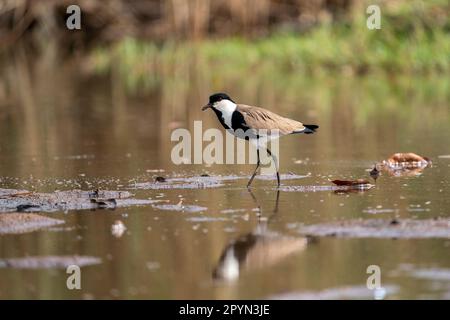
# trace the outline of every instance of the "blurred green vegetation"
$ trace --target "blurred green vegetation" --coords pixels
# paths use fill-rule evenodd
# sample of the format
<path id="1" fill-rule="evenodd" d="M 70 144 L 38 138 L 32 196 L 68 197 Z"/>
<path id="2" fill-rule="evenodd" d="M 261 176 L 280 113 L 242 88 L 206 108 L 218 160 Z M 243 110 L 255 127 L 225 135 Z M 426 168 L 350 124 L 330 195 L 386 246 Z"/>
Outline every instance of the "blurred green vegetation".
<path id="1" fill-rule="evenodd" d="M 416 1 L 391 0 L 382 2 L 382 30 L 367 30 L 366 25 L 365 2 L 353 9 L 349 19 L 323 20 L 306 30 L 275 31 L 266 37 L 231 36 L 197 40 L 182 40 L 169 37 L 164 42 L 130 35 L 116 42 L 116 32 L 110 32 L 111 42 L 93 50 L 87 60 L 84 52 L 77 56 L 60 56 L 64 46 L 51 31 L 51 24 L 39 29 L 39 23 L 28 23 L 36 29 L 36 37 L 42 41 L 37 54 L 26 46 L 15 46 L 12 55 L 0 58 L 0 148 L 2 159 L 0 171 L 3 186 L 50 192 L 67 186 L 60 177 L 90 190 L 92 181 L 99 188 L 124 188 L 138 178 L 153 179 L 147 169 L 165 169 L 165 174 L 248 173 L 253 167 L 180 168 L 170 161 L 170 135 L 174 127 L 192 128 L 193 120 L 204 119 L 205 128 L 218 126 L 214 114 L 202 113 L 200 109 L 211 92 L 225 90 L 243 102 L 262 106 L 289 117 L 320 124 L 320 132 L 311 139 L 286 138 L 281 147 L 284 172 L 310 173 L 317 178 L 303 183 L 326 183 L 330 174 L 359 178 L 372 163 L 398 151 L 412 151 L 434 158 L 436 166 L 414 181 L 379 179 L 374 195 L 345 198 L 340 195 L 317 193 L 307 194 L 287 193 L 281 202 L 282 218 L 278 222 L 283 233 L 288 222 L 316 222 L 325 219 L 367 217 L 363 210 L 381 204 L 386 208 L 399 204 L 401 217 L 415 217 L 408 206 L 431 201 L 432 212 L 417 215 L 448 215 L 444 179 L 448 163 L 437 156 L 449 154 L 450 89 L 449 0 Z M 244 292 L 223 286 L 204 287 L 210 280 L 210 273 L 229 237 L 223 230 L 227 222 L 219 221 L 200 237 L 184 215 L 162 215 L 161 224 L 153 221 L 154 211 L 130 210 L 127 226 L 132 232 L 128 242 L 110 241 L 108 228 L 116 217 L 111 215 L 64 215 L 64 219 L 78 226 L 84 242 L 76 241 L 79 252 L 104 256 L 114 251 L 122 265 L 104 265 L 99 278 L 97 269 L 87 274 L 86 283 L 96 284 L 88 292 L 104 297 L 113 285 L 126 295 L 128 288 L 150 283 L 153 289 L 142 297 L 184 297 L 253 298 L 274 287 L 251 276 L 243 281 Z M 440 243 L 408 242 L 386 249 L 386 243 L 359 241 L 340 243 L 321 243 L 322 250 L 313 250 L 310 256 L 268 271 L 272 275 L 280 270 L 286 274 L 279 292 L 289 286 L 318 289 L 339 285 L 338 278 L 352 284 L 362 263 L 367 266 L 367 247 L 378 249 L 378 259 L 398 266 L 404 253 L 408 262 L 448 263 L 433 257 L 445 257 L 445 246 Z M 1 297 L 73 297 L 71 293 L 47 279 L 47 274 L 32 273 L 41 286 L 29 294 L 20 273 L 3 275 Z M 38 233 L 23 240 L 24 246 L 2 246 L 6 255 L 21 255 L 29 246 L 32 254 L 55 254 L 55 242 L 64 251 L 74 243 L 72 233 L 52 232 L 43 236 Z M 197 191 L 186 193 L 186 199 L 198 198 L 215 216 L 220 210 L 237 205 L 252 208 L 255 204 L 237 189 L 202 194 Z M 91 9 L 93 25 L 107 14 L 113 23 L 123 7 L 118 5 L 114 11 Z M 162 268 L 156 272 L 134 266 L 160 260 Z M 45 6 L 67 4 L 73 0 L 49 1 L 27 1 Z M 266 190 L 260 189 L 263 206 L 273 208 Z M 173 228 L 187 231 L 161 242 Z M 176 189 L 167 198 L 178 203 L 180 194 Z M 32 12 L 44 14 L 46 22 L 52 11 L 45 8 Z M 317 270 L 319 256 L 331 261 Z M 293 159 L 311 159 L 307 166 L 296 164 Z M 204 253 L 205 259 L 198 259 L 197 246 Z M 239 223 L 239 234 L 248 225 Z M 99 37 L 92 37 L 92 42 L 99 46 Z M 10 1 L 11 6 L 26 3 Z M 174 33 L 186 26 L 180 23 Z M 85 31 L 77 36 L 94 34 Z M 102 23 L 98 29 L 108 30 Z M 91 1 L 101 7 L 103 2 Z M 52 27 L 61 29 L 56 21 Z"/>
<path id="2" fill-rule="evenodd" d="M 357 76 L 372 75 L 398 76 L 399 74 L 413 77 L 432 76 L 444 77 L 450 73 L 450 34 L 449 5 L 446 0 L 423 1 L 400 2 L 393 6 L 386 5 L 382 10 L 381 30 L 369 30 L 366 26 L 366 10 L 360 10 L 348 20 L 324 23 L 303 34 L 278 32 L 268 37 L 253 39 L 241 37 L 232 37 L 199 41 L 167 41 L 162 44 L 127 38 L 110 47 L 99 48 L 93 52 L 91 61 L 96 71 L 103 72 L 116 68 L 124 79 L 130 89 L 152 87 L 169 77 L 182 77 L 191 72 L 203 72 L 226 78 L 230 81 L 243 76 L 259 75 L 275 78 L 279 75 L 286 77 L 290 74 L 298 74 L 309 77 L 353 75 Z"/>

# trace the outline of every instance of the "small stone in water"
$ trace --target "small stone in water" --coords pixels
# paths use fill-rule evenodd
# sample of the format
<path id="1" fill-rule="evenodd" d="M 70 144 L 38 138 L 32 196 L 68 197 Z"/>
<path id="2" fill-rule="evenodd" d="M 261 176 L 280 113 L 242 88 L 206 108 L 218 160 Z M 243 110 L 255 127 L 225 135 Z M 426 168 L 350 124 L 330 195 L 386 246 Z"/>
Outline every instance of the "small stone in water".
<path id="1" fill-rule="evenodd" d="M 391 225 L 395 225 L 399 224 L 399 221 L 396 219 L 392 219 L 390 222 Z"/>
<path id="2" fill-rule="evenodd" d="M 376 181 L 376 180 L 379 176 L 380 172 L 377 168 L 376 164 L 375 164 L 373 169 L 369 172 L 370 176 Z"/>
<path id="3" fill-rule="evenodd" d="M 119 238 L 123 235 L 127 228 L 126 227 L 121 220 L 117 220 L 112 224 L 111 228 L 111 232 L 114 237 Z"/>

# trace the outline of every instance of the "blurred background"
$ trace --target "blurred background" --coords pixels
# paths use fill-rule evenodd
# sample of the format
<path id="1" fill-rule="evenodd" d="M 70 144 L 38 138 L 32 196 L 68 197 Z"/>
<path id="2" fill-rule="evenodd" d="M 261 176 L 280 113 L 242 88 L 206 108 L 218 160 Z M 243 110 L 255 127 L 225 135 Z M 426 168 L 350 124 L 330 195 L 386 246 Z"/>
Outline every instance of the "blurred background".
<path id="1" fill-rule="evenodd" d="M 254 166 L 174 166 L 170 159 L 172 129 L 180 127 L 191 128 L 194 120 L 203 120 L 203 129 L 219 126 L 213 113 L 199 111 L 212 92 L 225 91 L 238 102 L 265 107 L 288 117 L 321 125 L 317 135 L 285 138 L 280 145 L 282 171 L 308 175 L 307 179 L 284 184 L 329 185 L 330 178 L 364 178 L 366 168 L 396 152 L 414 152 L 432 158 L 434 167 L 417 178 L 381 177 L 370 194 L 338 195 L 331 193 L 281 193 L 279 215 L 271 226 L 282 235 L 292 234 L 296 224 L 347 218 L 371 218 L 370 211 L 380 206 L 389 210 L 375 217 L 427 218 L 449 215 L 450 200 L 441 195 L 450 190 L 448 159 L 450 134 L 450 5 L 448 0 L 118 0 L 0 0 L 0 187 L 44 191 L 99 188 L 126 189 L 134 182 L 154 181 L 156 175 L 184 177 L 206 173 L 248 175 Z M 253 199 L 241 190 L 245 180 L 238 180 L 232 187 L 207 190 L 138 190 L 138 197 L 162 199 L 176 205 L 180 199 L 209 208 L 201 217 L 169 213 L 150 207 L 90 213 L 74 212 L 53 214 L 74 228 L 63 232 L 42 231 L 24 235 L 0 236 L 0 258 L 36 255 L 86 254 L 103 258 L 103 265 L 86 268 L 86 291 L 70 292 L 64 287 L 66 272 L 0 270 L 0 298 L 110 297 L 117 298 L 260 298 L 297 290 L 318 290 L 365 283 L 367 264 L 376 263 L 393 272 L 388 280 L 400 289 L 394 298 L 449 297 L 450 286 L 411 279 L 394 273 L 403 263 L 450 268 L 445 240 L 350 240 L 328 239 L 306 250 L 306 254 L 243 276 L 231 286 L 212 284 L 211 275 L 228 243 L 255 228 Z M 271 193 L 272 181 L 256 181 L 255 196 L 266 213 L 274 207 L 275 195 Z M 74 3 L 81 7 L 81 30 L 66 29 L 67 7 Z M 368 30 L 366 8 L 373 3 L 381 8 L 381 30 Z M 123 220 L 129 231 L 121 240 L 111 236 L 110 224 L 116 219 Z M 250 214 L 250 221 L 229 217 L 225 211 L 231 209 L 238 215 Z"/>
<path id="2" fill-rule="evenodd" d="M 445 0 L 417 1 L 400 0 L 384 1 L 330 0 L 188 0 L 170 0 L 52 1 L 0 0 L 0 136 L 0 150 L 2 154 L 30 155 L 44 167 L 48 156 L 58 156 L 62 153 L 85 154 L 103 148 L 128 153 L 141 149 L 143 144 L 157 145 L 160 164 L 168 161 L 168 135 L 174 127 L 189 127 L 195 119 L 214 120 L 212 116 L 199 113 L 199 108 L 213 91 L 226 91 L 239 102 L 260 105 L 313 124 L 319 120 L 323 127 L 321 143 L 335 145 L 347 140 L 346 146 L 334 153 L 348 154 L 346 147 L 366 150 L 376 148 L 379 133 L 388 128 L 396 130 L 392 125 L 392 117 L 402 118 L 402 131 L 419 127 L 432 127 L 447 126 L 450 70 L 449 3 Z M 67 30 L 66 25 L 66 8 L 72 4 L 78 4 L 82 11 L 81 30 Z M 383 127 L 374 128 L 360 145 L 350 137 L 352 130 L 367 130 L 367 122 L 387 116 Z M 366 26 L 368 4 L 379 4 L 381 11 L 381 30 L 369 30 Z M 20 170 L 20 163 L 15 162 L 8 172 Z M 342 130 L 340 137 L 331 134 L 337 129 Z"/>

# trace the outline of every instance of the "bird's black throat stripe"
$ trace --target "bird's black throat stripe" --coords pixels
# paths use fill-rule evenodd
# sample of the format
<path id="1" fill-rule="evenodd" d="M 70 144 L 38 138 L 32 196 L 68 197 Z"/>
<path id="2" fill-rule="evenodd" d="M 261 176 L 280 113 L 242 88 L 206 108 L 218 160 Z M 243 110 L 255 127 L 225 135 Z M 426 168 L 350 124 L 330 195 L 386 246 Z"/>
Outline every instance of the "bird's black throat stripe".
<path id="1" fill-rule="evenodd" d="M 247 132 L 248 129 L 250 129 L 246 123 L 244 118 L 242 114 L 238 111 L 234 111 L 231 118 L 231 128 L 226 124 L 223 116 L 222 112 L 214 108 L 212 108 L 216 115 L 219 121 L 225 129 L 230 129 L 234 131 L 241 129 L 243 133 Z M 249 136 L 245 136 L 245 140 L 249 140 Z"/>
<path id="2" fill-rule="evenodd" d="M 230 129 L 226 123 L 225 122 L 223 117 L 222 112 L 221 112 L 218 110 L 214 108 L 212 108 L 216 115 L 218 119 L 222 125 L 225 129 Z"/>

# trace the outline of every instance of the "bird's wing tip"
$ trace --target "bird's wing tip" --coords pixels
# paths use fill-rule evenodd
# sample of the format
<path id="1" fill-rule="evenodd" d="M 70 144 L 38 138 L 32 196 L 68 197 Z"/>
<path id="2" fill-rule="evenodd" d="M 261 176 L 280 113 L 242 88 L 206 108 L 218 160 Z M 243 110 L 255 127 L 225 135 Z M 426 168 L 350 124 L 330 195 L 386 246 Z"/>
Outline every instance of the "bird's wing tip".
<path id="1" fill-rule="evenodd" d="M 307 134 L 310 134 L 315 132 L 319 127 L 318 125 L 305 125 L 307 124 L 303 125 L 304 127 L 304 128 L 303 132 Z"/>

